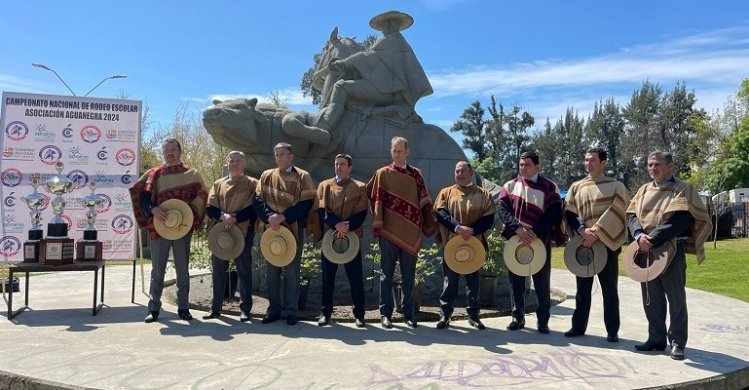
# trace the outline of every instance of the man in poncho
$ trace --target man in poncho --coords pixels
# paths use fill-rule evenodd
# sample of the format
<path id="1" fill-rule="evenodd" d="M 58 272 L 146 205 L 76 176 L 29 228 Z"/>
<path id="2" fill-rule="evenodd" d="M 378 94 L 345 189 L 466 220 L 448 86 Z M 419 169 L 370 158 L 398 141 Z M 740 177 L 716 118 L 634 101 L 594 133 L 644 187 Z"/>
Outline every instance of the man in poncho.
<path id="1" fill-rule="evenodd" d="M 686 263 L 685 252 L 695 254 L 699 265 L 704 259 L 704 243 L 708 236 L 711 228 L 711 222 L 705 206 L 692 186 L 674 177 L 672 154 L 662 152 L 653 152 L 648 156 L 647 165 L 649 175 L 653 181 L 642 186 L 632 199 L 627 210 L 628 226 L 639 247 L 640 252 L 645 253 L 670 241 L 675 245 L 675 253 L 669 253 L 670 263 L 660 276 L 649 282 L 642 283 L 641 288 L 645 313 L 648 320 L 648 339 L 643 343 L 634 346 L 640 351 L 665 350 L 668 341 L 672 346 L 671 357 L 676 360 L 684 360 L 684 350 L 688 337 L 688 318 L 685 287 L 686 277 Z M 667 308 L 670 315 L 669 328 L 665 328 Z"/>

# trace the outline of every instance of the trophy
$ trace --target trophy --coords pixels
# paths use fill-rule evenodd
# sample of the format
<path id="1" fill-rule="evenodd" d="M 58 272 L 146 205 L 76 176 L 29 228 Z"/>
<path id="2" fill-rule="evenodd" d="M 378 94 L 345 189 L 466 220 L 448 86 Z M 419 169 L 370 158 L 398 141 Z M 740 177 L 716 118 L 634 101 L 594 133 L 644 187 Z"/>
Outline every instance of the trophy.
<path id="1" fill-rule="evenodd" d="M 96 182 L 92 181 L 89 185 L 91 193 L 83 198 L 76 199 L 80 204 L 88 209 L 86 214 L 88 224 L 84 230 L 84 235 L 83 240 L 78 242 L 76 246 L 76 261 L 102 261 L 102 243 L 97 240 L 97 231 L 94 225 L 96 218 L 96 208 L 100 206 L 105 201 L 101 197 L 95 194 Z"/>
<path id="2" fill-rule="evenodd" d="M 74 188 L 74 183 L 61 173 L 65 165 L 60 160 L 54 165 L 58 175 L 53 175 L 50 179 L 45 182 L 44 186 L 47 192 L 56 196 L 51 202 L 54 216 L 51 222 L 47 226 L 47 238 L 41 241 L 39 261 L 42 264 L 60 265 L 73 263 L 74 245 L 74 240 L 67 237 L 68 229 L 67 223 L 61 218 L 66 204 L 63 195 L 71 192 Z"/>
<path id="3" fill-rule="evenodd" d="M 43 237 L 43 231 L 41 227 L 41 212 L 39 209 L 42 205 L 44 201 L 43 196 L 37 191 L 41 183 L 41 178 L 39 173 L 33 173 L 30 178 L 31 184 L 34 192 L 25 197 L 20 197 L 30 210 L 32 227 L 28 232 L 28 240 L 24 244 L 24 262 L 39 262 L 39 249 L 41 241 Z"/>

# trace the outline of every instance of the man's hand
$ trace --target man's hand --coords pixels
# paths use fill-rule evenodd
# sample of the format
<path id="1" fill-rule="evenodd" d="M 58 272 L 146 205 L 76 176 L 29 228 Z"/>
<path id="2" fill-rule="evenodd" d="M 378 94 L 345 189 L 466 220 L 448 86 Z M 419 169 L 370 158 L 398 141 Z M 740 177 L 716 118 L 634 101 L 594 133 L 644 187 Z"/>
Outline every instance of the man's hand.
<path id="1" fill-rule="evenodd" d="M 269 218 L 269 223 L 274 231 L 277 231 L 280 227 L 282 223 L 286 220 L 285 216 L 283 214 L 273 213 Z"/>
<path id="2" fill-rule="evenodd" d="M 522 226 L 516 230 L 515 233 L 519 236 L 521 240 L 524 245 L 527 245 L 536 238 L 536 234 L 531 230 L 533 229 L 529 229 L 523 226 Z"/>
<path id="3" fill-rule="evenodd" d="M 152 208 L 151 212 L 153 216 L 163 222 L 165 221 L 167 217 L 167 213 L 165 212 L 157 206 L 157 207 Z"/>
<path id="4" fill-rule="evenodd" d="M 342 222 L 338 222 L 335 226 L 336 232 L 335 230 L 334 236 L 337 238 L 344 238 L 349 231 L 349 222 L 347 221 L 340 221 Z"/>
<path id="5" fill-rule="evenodd" d="M 220 219 L 224 224 L 225 228 L 228 229 L 232 227 L 236 222 L 236 217 L 233 216 L 227 213 L 222 213 Z"/>
<path id="6" fill-rule="evenodd" d="M 473 229 L 467 226 L 460 225 L 457 229 L 457 232 L 464 240 L 468 240 L 474 233 Z"/>
<path id="7" fill-rule="evenodd" d="M 640 250 L 640 252 L 645 253 L 649 252 L 653 247 L 653 245 L 650 241 L 650 237 L 648 235 L 642 234 L 644 235 L 641 235 L 638 241 L 638 246 Z"/>
<path id="8" fill-rule="evenodd" d="M 585 228 L 581 230 L 580 234 L 582 238 L 582 245 L 586 247 L 591 247 L 599 239 L 596 233 L 593 229 L 589 228 Z"/>

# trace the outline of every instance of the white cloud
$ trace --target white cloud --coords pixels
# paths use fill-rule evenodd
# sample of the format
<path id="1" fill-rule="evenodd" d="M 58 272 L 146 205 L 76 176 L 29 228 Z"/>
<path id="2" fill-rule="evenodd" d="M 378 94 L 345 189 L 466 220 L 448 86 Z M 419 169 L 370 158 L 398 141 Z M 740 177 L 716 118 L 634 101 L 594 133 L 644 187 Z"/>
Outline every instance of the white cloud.
<path id="1" fill-rule="evenodd" d="M 40 93 L 42 92 L 36 84 L 26 80 L 21 79 L 13 75 L 0 73 L 0 90 L 5 91 L 27 92 L 32 93 Z"/>
<path id="2" fill-rule="evenodd" d="M 738 87 L 740 80 L 749 74 L 749 27 L 719 30 L 671 39 L 666 42 L 625 48 L 617 53 L 579 59 L 547 60 L 518 64 L 476 67 L 462 70 L 431 73 L 430 78 L 437 99 L 459 95 L 494 94 L 499 96 L 538 93 L 539 89 L 556 88 L 562 90 L 581 88 L 611 88 L 615 90 L 625 85 L 638 85 L 646 79 L 659 83 L 665 87 L 681 80 L 686 81 L 688 89 L 700 84 L 714 94 L 723 94 Z M 573 105 L 573 101 L 566 101 L 565 106 Z M 702 91 L 696 91 L 699 98 Z"/>

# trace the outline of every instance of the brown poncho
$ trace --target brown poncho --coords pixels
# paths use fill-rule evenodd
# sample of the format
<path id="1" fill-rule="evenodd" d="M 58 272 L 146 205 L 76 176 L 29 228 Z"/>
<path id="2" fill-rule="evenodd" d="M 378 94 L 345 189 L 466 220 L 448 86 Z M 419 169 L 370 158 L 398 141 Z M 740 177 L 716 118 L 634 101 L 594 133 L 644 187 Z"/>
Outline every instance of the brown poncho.
<path id="1" fill-rule="evenodd" d="M 577 214 L 583 225 L 595 231 L 602 243 L 612 251 L 619 250 L 626 240 L 626 208 L 630 201 L 624 184 L 612 178 L 600 176 L 595 179 L 587 178 L 576 182 L 571 185 L 567 194 L 565 209 Z"/>
<path id="2" fill-rule="evenodd" d="M 367 205 L 366 186 L 363 182 L 351 179 L 343 180 L 337 184 L 335 178 L 331 178 L 320 183 L 317 191 L 317 195 L 319 199 L 319 208 L 328 210 L 337 216 L 340 220 L 348 220 L 353 214 L 367 210 Z M 363 228 L 360 226 L 355 232 L 361 238 L 363 235 Z M 328 227 L 323 225 L 323 234 L 327 231 Z"/>
<path id="3" fill-rule="evenodd" d="M 456 184 L 442 189 L 436 197 L 434 207 L 435 210 L 446 209 L 452 217 L 456 219 L 461 225 L 470 226 L 484 216 L 495 214 L 495 205 L 488 191 L 475 185 L 467 187 L 463 187 Z M 438 224 L 439 229 L 436 238 L 437 243 L 443 245 L 458 233 L 450 231 L 442 225 Z M 489 229 L 479 238 L 486 249 L 487 247 L 486 237 L 489 235 Z"/>
<path id="4" fill-rule="evenodd" d="M 233 178 L 229 176 L 216 180 L 210 190 L 207 204 L 217 208 L 228 214 L 235 214 L 244 209 L 252 204 L 252 197 L 255 193 L 258 181 L 257 179 L 245 175 Z M 247 234 L 248 226 L 250 221 L 248 220 L 236 224 L 245 236 Z"/>
<path id="5" fill-rule="evenodd" d="M 265 203 L 269 207 L 277 213 L 281 213 L 300 202 L 307 200 L 314 200 L 316 196 L 316 189 L 309 173 L 295 166 L 292 172 L 282 171 L 278 168 L 271 169 L 267 170 L 262 173 L 256 188 L 256 193 Z M 319 218 L 317 218 L 317 204 L 313 201 L 313 205 L 310 209 L 306 221 L 306 226 L 307 234 L 319 235 Z M 298 241 L 298 225 L 296 222 L 291 224 L 285 224 L 292 232 Z M 264 227 L 257 232 L 262 233 Z"/>

